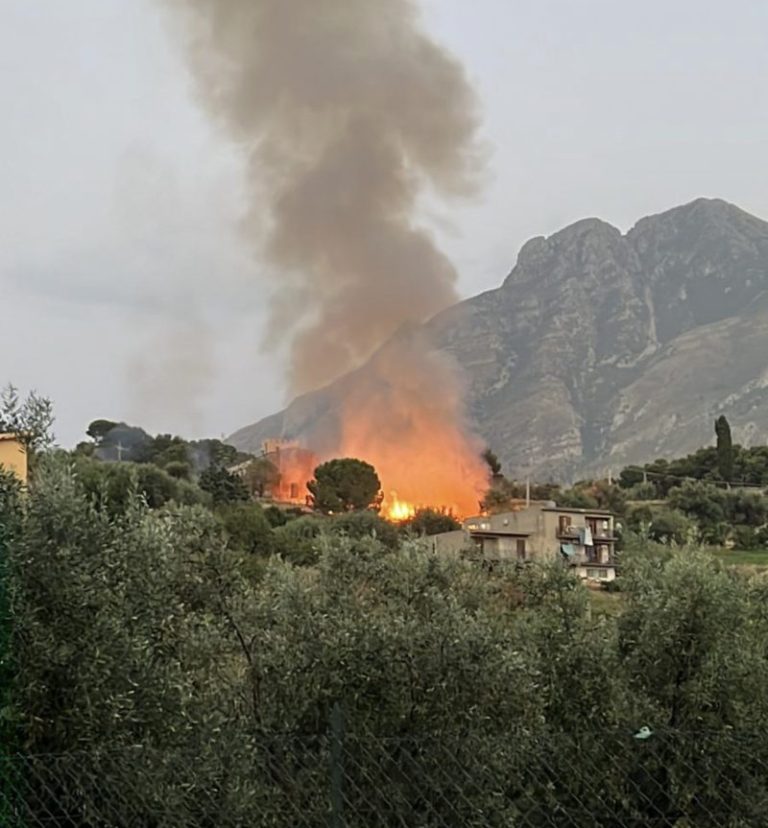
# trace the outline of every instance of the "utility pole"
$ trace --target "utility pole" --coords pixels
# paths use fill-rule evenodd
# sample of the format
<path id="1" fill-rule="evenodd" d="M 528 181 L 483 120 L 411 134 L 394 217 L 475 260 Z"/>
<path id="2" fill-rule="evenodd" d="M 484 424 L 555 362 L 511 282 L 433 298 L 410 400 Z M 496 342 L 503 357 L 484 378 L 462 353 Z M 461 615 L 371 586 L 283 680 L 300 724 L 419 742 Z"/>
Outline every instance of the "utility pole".
<path id="1" fill-rule="evenodd" d="M 530 507 L 531 501 L 531 493 L 530 478 L 529 475 L 526 479 L 526 508 Z"/>

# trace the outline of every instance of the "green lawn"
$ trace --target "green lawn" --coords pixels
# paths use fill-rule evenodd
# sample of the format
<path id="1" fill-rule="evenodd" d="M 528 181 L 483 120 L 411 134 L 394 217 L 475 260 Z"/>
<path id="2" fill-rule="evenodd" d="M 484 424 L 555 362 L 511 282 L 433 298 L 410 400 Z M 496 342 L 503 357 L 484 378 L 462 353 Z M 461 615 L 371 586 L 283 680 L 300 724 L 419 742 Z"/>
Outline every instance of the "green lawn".
<path id="1" fill-rule="evenodd" d="M 768 550 L 739 550 L 717 549 L 712 552 L 718 559 L 729 565 L 768 568 Z"/>

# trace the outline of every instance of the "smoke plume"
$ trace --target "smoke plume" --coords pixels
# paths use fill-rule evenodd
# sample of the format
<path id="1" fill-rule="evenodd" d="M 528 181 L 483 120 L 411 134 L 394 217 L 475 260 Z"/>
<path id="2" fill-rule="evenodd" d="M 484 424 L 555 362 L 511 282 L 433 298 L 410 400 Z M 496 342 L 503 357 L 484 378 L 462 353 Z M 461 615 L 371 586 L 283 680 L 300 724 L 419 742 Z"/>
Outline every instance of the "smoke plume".
<path id="1" fill-rule="evenodd" d="M 297 394 L 323 385 L 363 362 L 404 323 L 423 321 L 456 300 L 454 269 L 427 232 L 414 224 L 419 197 L 427 188 L 446 196 L 471 193 L 479 165 L 475 137 L 477 124 L 475 100 L 461 66 L 422 31 L 415 0 L 163 0 L 184 15 L 191 65 L 203 103 L 247 154 L 251 205 L 246 228 L 274 275 L 276 291 L 272 305 L 270 337 L 277 344 L 291 337 L 290 389 Z"/>
<path id="2" fill-rule="evenodd" d="M 291 342 L 290 389 L 295 394 L 315 389 L 364 364 L 347 382 L 333 454 L 367 459 L 378 469 L 388 497 L 393 490 L 412 505 L 442 505 L 463 513 L 475 512 L 488 472 L 478 457 L 483 446 L 471 436 L 464 419 L 463 388 L 455 366 L 446 354 L 435 352 L 417 331 L 419 324 L 455 301 L 455 269 L 416 220 L 422 194 L 470 195 L 479 169 L 475 99 L 460 65 L 422 32 L 416 0 L 164 0 L 179 9 L 188 27 L 189 55 L 203 103 L 247 154 L 250 208 L 245 227 L 275 280 L 269 333 L 275 344 Z"/>

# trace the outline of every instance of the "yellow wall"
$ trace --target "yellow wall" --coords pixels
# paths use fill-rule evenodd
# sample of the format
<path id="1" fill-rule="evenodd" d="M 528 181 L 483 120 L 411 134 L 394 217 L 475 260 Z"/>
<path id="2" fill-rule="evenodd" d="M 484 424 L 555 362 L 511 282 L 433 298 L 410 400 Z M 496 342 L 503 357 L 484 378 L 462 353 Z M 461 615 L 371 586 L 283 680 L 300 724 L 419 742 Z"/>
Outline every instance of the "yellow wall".
<path id="1" fill-rule="evenodd" d="M 27 483 L 28 470 L 26 450 L 21 442 L 14 437 L 9 437 L 4 435 L 0 435 L 0 466 L 16 474 L 23 483 Z"/>

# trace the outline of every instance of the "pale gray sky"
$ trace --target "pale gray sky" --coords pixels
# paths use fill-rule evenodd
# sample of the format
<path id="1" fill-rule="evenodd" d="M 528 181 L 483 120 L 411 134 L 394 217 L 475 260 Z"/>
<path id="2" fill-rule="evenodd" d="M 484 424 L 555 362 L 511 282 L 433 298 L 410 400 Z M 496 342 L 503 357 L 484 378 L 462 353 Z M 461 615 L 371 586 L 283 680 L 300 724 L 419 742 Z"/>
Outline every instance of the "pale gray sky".
<path id="1" fill-rule="evenodd" d="M 56 400 L 60 441 L 73 444 L 91 419 L 100 416 L 130 419 L 149 428 L 195 435 L 225 433 L 274 411 L 283 401 L 282 364 L 259 353 L 266 292 L 258 268 L 235 226 L 244 206 L 238 154 L 197 110 L 186 69 L 157 2 L 150 0 L 0 0 L 0 279 L 3 323 L 0 329 L 0 379 L 43 392 Z M 637 218 L 704 195 L 722 197 L 768 219 L 768 43 L 768 3 L 761 0 L 651 0 L 632 4 L 618 0 L 422 0 L 429 28 L 462 59 L 483 103 L 485 139 L 493 153 L 486 189 L 473 204 L 442 205 L 427 217 L 460 271 L 462 296 L 498 285 L 514 263 L 519 246 L 532 235 L 547 234 L 587 214 L 599 216 L 626 230 Z"/>

